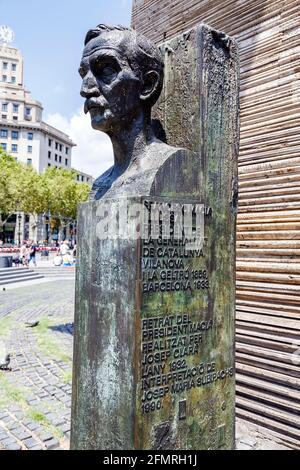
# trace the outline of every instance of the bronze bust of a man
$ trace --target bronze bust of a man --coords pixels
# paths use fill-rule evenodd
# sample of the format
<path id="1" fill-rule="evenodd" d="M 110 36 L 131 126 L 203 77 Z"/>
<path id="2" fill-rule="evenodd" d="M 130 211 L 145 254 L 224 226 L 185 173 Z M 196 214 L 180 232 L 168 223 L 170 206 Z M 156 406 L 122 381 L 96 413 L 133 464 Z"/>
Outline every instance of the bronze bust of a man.
<path id="1" fill-rule="evenodd" d="M 112 141 L 114 154 L 114 165 L 95 181 L 92 190 L 91 199 L 109 198 L 123 196 L 159 194 L 160 182 L 164 173 L 164 192 L 169 181 L 170 193 L 175 186 L 180 193 L 180 186 L 188 184 L 190 193 L 191 187 L 199 184 L 191 159 L 196 161 L 187 150 L 172 147 L 158 139 L 154 134 L 151 123 L 151 109 L 159 97 L 163 86 L 164 65 L 159 49 L 144 36 L 131 29 L 120 26 L 109 26 L 101 24 L 87 33 L 79 72 L 83 80 L 81 94 L 86 99 L 84 107 L 85 112 L 90 114 L 92 128 L 106 133 Z M 185 175 L 185 181 L 172 181 L 172 167 L 185 164 L 189 157 L 189 175 Z"/>

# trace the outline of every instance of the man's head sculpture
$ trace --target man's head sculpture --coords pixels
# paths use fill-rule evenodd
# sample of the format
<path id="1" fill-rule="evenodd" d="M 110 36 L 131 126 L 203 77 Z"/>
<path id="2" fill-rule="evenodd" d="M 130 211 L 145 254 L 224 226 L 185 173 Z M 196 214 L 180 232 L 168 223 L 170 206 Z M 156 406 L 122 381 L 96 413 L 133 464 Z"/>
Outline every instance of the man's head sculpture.
<path id="1" fill-rule="evenodd" d="M 129 127 L 141 120 L 150 123 L 151 108 L 157 100 L 161 92 L 163 84 L 163 72 L 164 66 L 159 49 L 144 36 L 131 29 L 120 26 L 109 26 L 101 24 L 88 32 L 85 39 L 85 45 L 79 72 L 83 80 L 81 94 L 86 100 L 84 110 L 90 113 L 92 128 L 106 132 L 111 137 L 122 129 Z"/>

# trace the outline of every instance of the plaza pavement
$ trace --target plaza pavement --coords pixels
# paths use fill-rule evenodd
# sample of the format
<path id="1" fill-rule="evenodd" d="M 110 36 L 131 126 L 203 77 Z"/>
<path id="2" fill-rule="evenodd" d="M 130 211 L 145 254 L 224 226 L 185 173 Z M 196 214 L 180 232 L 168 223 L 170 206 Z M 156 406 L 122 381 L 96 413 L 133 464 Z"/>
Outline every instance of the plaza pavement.
<path id="1" fill-rule="evenodd" d="M 69 280 L 33 284 L 0 292 L 0 345 L 0 349 L 13 354 L 10 365 L 13 371 L 0 371 L 0 448 L 9 449 L 65 449 L 69 448 L 71 389 L 71 376 L 73 335 L 74 281 Z M 34 328 L 26 327 L 25 322 L 39 319 L 39 325 Z"/>

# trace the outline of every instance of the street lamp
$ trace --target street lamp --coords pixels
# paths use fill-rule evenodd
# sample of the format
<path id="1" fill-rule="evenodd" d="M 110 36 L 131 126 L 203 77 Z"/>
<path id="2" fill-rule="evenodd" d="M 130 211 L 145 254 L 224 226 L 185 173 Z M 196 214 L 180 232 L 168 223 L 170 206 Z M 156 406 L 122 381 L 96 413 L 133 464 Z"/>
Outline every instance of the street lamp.
<path id="1" fill-rule="evenodd" d="M 19 213 L 17 217 L 18 219 L 18 244 L 20 247 L 21 243 L 21 225 L 22 215 Z"/>

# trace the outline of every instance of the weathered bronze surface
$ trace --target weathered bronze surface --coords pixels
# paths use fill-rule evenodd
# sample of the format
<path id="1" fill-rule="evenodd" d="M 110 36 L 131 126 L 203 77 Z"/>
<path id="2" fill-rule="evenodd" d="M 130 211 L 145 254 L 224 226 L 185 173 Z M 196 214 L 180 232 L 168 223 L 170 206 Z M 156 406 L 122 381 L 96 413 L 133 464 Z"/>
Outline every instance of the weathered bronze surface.
<path id="1" fill-rule="evenodd" d="M 236 205 L 236 164 L 238 145 L 238 88 L 237 53 L 235 45 L 228 37 L 205 26 L 201 25 L 161 46 L 166 76 L 163 89 L 163 62 L 157 49 L 146 39 L 127 29 L 101 26 L 88 33 L 80 69 L 83 80 L 82 94 L 86 99 L 85 109 L 90 112 L 92 126 L 107 133 L 113 142 L 115 161 L 114 166 L 95 181 L 90 202 L 80 206 L 78 225 L 78 262 L 76 289 L 74 364 L 71 444 L 74 449 L 232 449 L 234 445 L 234 253 Z M 205 244 L 190 249 L 186 237 L 147 237 L 99 237 L 107 212 L 119 211 L 116 220 L 120 225 L 120 214 L 130 214 L 130 228 L 134 224 L 138 202 L 149 211 L 157 204 L 174 204 L 182 214 L 189 208 L 203 207 Z M 158 98 L 153 129 L 151 121 L 151 109 Z M 161 213 L 159 227 L 171 216 Z"/>

